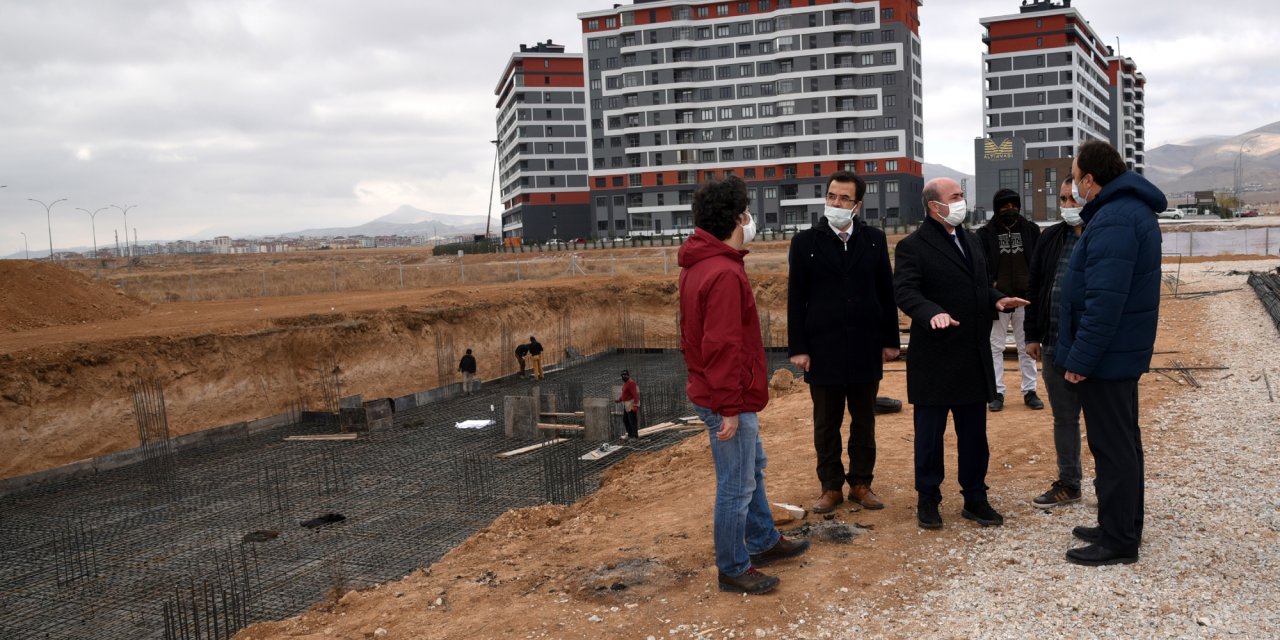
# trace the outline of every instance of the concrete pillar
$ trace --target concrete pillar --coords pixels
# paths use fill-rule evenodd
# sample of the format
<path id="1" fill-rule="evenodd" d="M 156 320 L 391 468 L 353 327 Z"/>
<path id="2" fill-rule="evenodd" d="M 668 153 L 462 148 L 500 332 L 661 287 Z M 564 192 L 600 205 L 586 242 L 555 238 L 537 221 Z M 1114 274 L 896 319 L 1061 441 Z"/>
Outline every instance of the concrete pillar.
<path id="1" fill-rule="evenodd" d="M 584 418 L 584 437 L 587 441 L 602 442 L 610 440 L 612 436 L 613 426 L 613 419 L 610 411 L 611 399 L 599 398 L 585 398 L 583 402 Z"/>
<path id="2" fill-rule="evenodd" d="M 537 427 L 538 417 L 538 407 L 534 397 L 524 396 L 505 396 L 504 401 L 504 433 L 509 438 L 535 440 L 541 437 Z"/>

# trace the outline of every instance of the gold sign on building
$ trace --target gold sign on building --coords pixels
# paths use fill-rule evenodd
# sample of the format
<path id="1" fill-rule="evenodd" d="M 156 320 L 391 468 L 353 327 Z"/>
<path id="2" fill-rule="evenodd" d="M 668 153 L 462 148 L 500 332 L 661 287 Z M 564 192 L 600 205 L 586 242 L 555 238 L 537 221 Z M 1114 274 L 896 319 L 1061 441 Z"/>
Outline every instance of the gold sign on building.
<path id="1" fill-rule="evenodd" d="M 984 160 L 1008 160 L 1013 158 L 1014 142 L 1012 138 L 1005 139 L 999 143 L 989 138 L 984 140 Z"/>

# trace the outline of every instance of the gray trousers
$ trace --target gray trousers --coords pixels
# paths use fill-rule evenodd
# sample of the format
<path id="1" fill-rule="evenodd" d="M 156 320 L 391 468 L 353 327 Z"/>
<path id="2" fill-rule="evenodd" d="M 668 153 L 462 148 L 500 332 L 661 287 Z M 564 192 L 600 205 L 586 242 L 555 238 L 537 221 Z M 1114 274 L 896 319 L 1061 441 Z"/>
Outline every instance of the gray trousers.
<path id="1" fill-rule="evenodd" d="M 1046 355 L 1042 362 L 1044 383 L 1053 417 L 1053 430 L 1059 477 L 1059 483 L 1078 490 L 1082 481 L 1080 417 L 1081 413 L 1081 405 L 1074 385 L 1066 382 L 1063 371 L 1055 366 L 1050 357 Z"/>

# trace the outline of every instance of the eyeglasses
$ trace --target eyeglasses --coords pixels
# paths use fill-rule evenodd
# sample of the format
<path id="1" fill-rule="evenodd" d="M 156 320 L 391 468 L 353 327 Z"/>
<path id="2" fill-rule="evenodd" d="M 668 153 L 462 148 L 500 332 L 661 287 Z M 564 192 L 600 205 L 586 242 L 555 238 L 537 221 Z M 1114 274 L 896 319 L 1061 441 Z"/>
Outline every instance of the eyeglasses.
<path id="1" fill-rule="evenodd" d="M 1069 195 L 1064 194 L 1060 196 L 1058 200 L 1061 202 L 1070 202 L 1073 198 Z"/>
<path id="2" fill-rule="evenodd" d="M 856 202 L 854 199 L 844 194 L 837 195 L 829 192 L 825 198 L 827 202 L 834 202 L 848 207 Z"/>

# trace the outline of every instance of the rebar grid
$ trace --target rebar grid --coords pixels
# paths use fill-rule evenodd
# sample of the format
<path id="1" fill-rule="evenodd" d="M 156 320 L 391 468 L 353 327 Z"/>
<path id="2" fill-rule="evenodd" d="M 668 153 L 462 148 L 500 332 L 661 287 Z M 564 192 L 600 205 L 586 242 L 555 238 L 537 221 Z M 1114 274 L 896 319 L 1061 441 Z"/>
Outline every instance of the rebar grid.
<path id="1" fill-rule="evenodd" d="M 394 428 L 364 433 L 355 441 L 284 442 L 282 436 L 333 432 L 333 423 L 298 423 L 213 446 L 172 452 L 172 465 L 160 484 L 149 465 L 141 463 L 85 477 L 55 481 L 0 498 L 0 637 L 81 638 L 186 638 L 227 637 L 249 622 L 294 616 L 325 597 L 332 587 L 359 588 L 396 579 L 433 562 L 508 509 L 550 502 L 571 502 L 594 490 L 602 471 L 635 450 L 659 450 L 689 435 L 673 431 L 627 442 L 627 448 L 598 460 L 579 459 L 597 444 L 574 440 L 502 461 L 494 455 L 530 443 L 505 439 L 499 424 L 482 430 L 457 430 L 453 424 L 466 419 L 499 417 L 502 396 L 527 393 L 533 382 L 514 378 L 489 382 L 479 394 L 451 398 L 396 413 Z M 580 360 L 576 367 L 551 369 L 541 385 L 545 393 L 555 393 L 560 410 L 579 410 L 584 397 L 613 397 L 619 369 L 628 367 L 641 386 L 643 425 L 693 414 L 683 394 L 685 371 L 678 353 L 627 352 Z M 308 529 L 300 523 L 328 514 L 341 514 L 345 519 Z M 323 363 L 321 375 L 333 384 L 339 375 L 336 360 Z"/>

